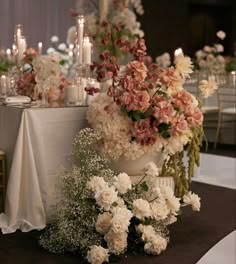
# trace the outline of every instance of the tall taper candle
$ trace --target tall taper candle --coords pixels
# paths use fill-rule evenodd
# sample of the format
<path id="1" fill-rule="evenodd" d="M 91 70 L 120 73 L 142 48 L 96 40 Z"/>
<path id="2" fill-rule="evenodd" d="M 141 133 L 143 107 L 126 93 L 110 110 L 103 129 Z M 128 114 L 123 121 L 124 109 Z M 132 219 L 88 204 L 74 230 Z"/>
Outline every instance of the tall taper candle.
<path id="1" fill-rule="evenodd" d="M 78 62 L 80 64 L 82 64 L 83 56 L 83 42 L 84 28 L 84 24 L 85 22 L 84 17 L 85 16 L 81 15 L 77 17 L 77 44 L 79 45 L 79 49 Z"/>

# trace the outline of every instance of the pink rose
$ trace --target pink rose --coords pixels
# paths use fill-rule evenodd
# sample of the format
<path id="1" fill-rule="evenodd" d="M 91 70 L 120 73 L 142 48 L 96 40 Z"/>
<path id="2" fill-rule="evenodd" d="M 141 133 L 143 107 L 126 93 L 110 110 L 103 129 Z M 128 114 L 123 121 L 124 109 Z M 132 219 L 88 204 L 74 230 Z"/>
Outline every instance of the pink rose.
<path id="1" fill-rule="evenodd" d="M 146 78 L 147 74 L 147 68 L 144 63 L 137 61 L 131 61 L 127 66 L 127 74 L 129 74 L 133 77 L 134 77 L 135 80 L 139 81 L 139 82 L 144 80 Z"/>
<path id="2" fill-rule="evenodd" d="M 194 104 L 193 97 L 190 93 L 185 90 L 182 90 L 180 91 L 174 95 L 173 101 L 174 105 L 178 107 L 180 110 L 184 111 L 189 107 L 190 107 Z"/>

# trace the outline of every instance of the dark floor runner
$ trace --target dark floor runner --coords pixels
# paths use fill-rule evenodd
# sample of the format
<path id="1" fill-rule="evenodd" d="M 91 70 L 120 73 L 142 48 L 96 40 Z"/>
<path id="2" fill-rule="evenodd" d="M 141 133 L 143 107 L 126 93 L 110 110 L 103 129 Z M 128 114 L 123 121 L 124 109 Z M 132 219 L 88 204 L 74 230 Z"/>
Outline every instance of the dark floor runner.
<path id="1" fill-rule="evenodd" d="M 194 212 L 189 208 L 185 208 L 183 215 L 183 224 L 173 224 L 170 228 L 171 240 L 166 251 L 156 257 L 149 256 L 145 257 L 141 256 L 135 256 L 128 254 L 121 259 L 118 263 L 126 264 L 130 263 L 135 264 L 169 264 L 173 263 L 178 264 L 194 264 L 216 243 L 235 229 L 235 218 L 236 208 L 235 191 L 230 189 L 194 182 L 190 188 L 201 196 L 202 207 L 200 212 Z M 0 235 L 0 263 L 3 264 L 42 264 L 59 264 L 86 263 L 79 257 L 71 254 L 65 255 L 55 255 L 47 252 L 38 245 L 37 238 L 41 233 L 37 231 L 33 231 L 26 233 L 18 232 L 12 234 Z"/>

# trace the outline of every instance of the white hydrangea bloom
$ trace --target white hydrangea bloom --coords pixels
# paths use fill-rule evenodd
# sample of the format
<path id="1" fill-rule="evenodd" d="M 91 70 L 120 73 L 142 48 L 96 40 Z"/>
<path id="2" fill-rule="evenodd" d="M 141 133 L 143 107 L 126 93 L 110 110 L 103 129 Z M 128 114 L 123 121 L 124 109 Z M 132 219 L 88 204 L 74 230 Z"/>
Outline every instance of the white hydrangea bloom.
<path id="1" fill-rule="evenodd" d="M 159 175 L 159 170 L 154 162 L 149 162 L 144 168 L 145 173 L 147 176 L 156 177 Z"/>
<path id="2" fill-rule="evenodd" d="M 124 194 L 129 190 L 132 188 L 132 183 L 130 177 L 125 173 L 120 173 L 119 175 L 114 177 L 113 184 L 116 188 L 120 194 Z"/>
<path id="3" fill-rule="evenodd" d="M 200 198 L 197 194 L 193 193 L 190 191 L 185 195 L 184 195 L 183 199 L 184 203 L 189 204 L 191 205 L 193 210 L 196 211 L 200 211 L 201 204 L 200 202 Z"/>
<path id="4" fill-rule="evenodd" d="M 95 246 L 91 246 L 90 250 L 87 253 L 87 259 L 89 263 L 94 264 L 102 264 L 104 262 L 108 262 L 109 260 L 109 258 L 108 249 L 103 248 L 102 246 L 98 246 L 94 245 Z"/>

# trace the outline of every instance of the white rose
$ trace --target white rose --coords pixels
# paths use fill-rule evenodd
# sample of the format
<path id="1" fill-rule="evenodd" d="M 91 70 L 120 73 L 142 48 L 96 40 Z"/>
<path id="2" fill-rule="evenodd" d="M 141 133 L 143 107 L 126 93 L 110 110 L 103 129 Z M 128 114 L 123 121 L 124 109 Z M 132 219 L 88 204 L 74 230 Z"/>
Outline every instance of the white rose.
<path id="1" fill-rule="evenodd" d="M 125 173 L 121 173 L 116 177 L 115 175 L 113 185 L 114 185 L 120 194 L 125 194 L 128 190 L 132 188 L 132 183 L 130 177 Z"/>
<path id="2" fill-rule="evenodd" d="M 223 31 L 221 30 L 216 33 L 217 37 L 221 39 L 222 40 L 226 37 L 226 33 Z"/>
<path id="3" fill-rule="evenodd" d="M 104 238 L 107 243 L 110 252 L 111 252 L 117 255 L 118 255 L 124 252 L 127 246 L 127 234 L 126 232 L 122 233 L 114 233 L 114 232 L 110 230 L 105 236 Z"/>
<path id="4" fill-rule="evenodd" d="M 203 50 L 206 52 L 210 53 L 212 51 L 211 47 L 206 45 L 207 46 L 204 46 Z"/>
<path id="5" fill-rule="evenodd" d="M 53 43 L 57 43 L 59 41 L 59 37 L 55 35 L 51 37 L 51 42 Z"/>
<path id="6" fill-rule="evenodd" d="M 117 193 L 113 187 L 106 187 L 100 191 L 99 191 L 95 193 L 95 198 L 97 203 L 100 207 L 106 211 L 108 211 L 114 202 L 116 202 L 117 198 Z"/>
<path id="7" fill-rule="evenodd" d="M 104 180 L 102 177 L 94 176 L 93 176 L 87 184 L 87 187 L 94 192 L 96 192 L 100 191 L 105 188 L 109 186 L 108 185 Z"/>
<path id="8" fill-rule="evenodd" d="M 158 221 L 159 220 L 163 220 L 170 214 L 170 210 L 166 204 L 165 202 L 155 202 L 151 204 L 152 215 L 154 219 Z"/>
<path id="9" fill-rule="evenodd" d="M 196 211 L 200 211 L 201 204 L 200 201 L 200 197 L 196 194 L 195 194 L 190 191 L 189 190 L 188 194 L 184 195 L 183 199 L 184 203 L 189 204 L 191 205 L 193 210 Z"/>
<path id="10" fill-rule="evenodd" d="M 109 230 L 111 226 L 112 215 L 108 212 L 104 212 L 103 214 L 99 214 L 97 219 L 96 226 L 96 231 L 102 234 L 106 234 Z"/>
<path id="11" fill-rule="evenodd" d="M 65 43 L 60 43 L 58 46 L 58 50 L 63 51 L 65 51 L 67 47 Z"/>
<path id="12" fill-rule="evenodd" d="M 166 249 L 167 245 L 167 240 L 164 238 L 158 235 L 156 235 L 155 239 L 152 240 L 152 242 L 146 243 L 144 247 L 145 252 L 149 254 L 155 255 L 159 255 L 162 251 Z"/>
<path id="13" fill-rule="evenodd" d="M 133 215 L 138 218 L 140 219 L 144 219 L 146 217 L 150 217 L 151 215 L 151 211 L 149 202 L 145 200 L 141 199 L 138 199 L 133 202 Z"/>
<path id="14" fill-rule="evenodd" d="M 224 47 L 220 44 L 216 44 L 215 47 L 217 52 L 219 52 L 219 53 L 224 51 Z"/>
<path id="15" fill-rule="evenodd" d="M 102 264 L 104 262 L 108 262 L 109 260 L 108 249 L 102 248 L 104 247 L 94 245 L 93 247 L 92 245 L 90 251 L 87 252 L 87 259 L 89 263 L 96 264 Z"/>

